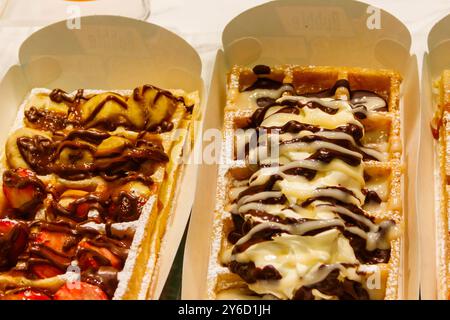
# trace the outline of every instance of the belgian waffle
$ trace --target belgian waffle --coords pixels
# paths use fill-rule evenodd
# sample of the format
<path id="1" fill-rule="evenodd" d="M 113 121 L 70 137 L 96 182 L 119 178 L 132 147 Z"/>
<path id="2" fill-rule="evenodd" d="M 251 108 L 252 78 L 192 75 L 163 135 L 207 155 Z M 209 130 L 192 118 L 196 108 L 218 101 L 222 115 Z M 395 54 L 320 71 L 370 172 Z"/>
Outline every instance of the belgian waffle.
<path id="1" fill-rule="evenodd" d="M 450 164 L 450 74 L 450 70 L 445 70 L 435 84 L 436 94 L 436 102 L 438 107 L 436 111 L 434 124 L 432 124 L 433 134 L 438 141 L 437 156 L 439 162 L 437 178 L 437 192 L 438 200 L 437 231 L 438 257 L 438 297 L 441 299 L 450 299 L 450 278 L 449 227 L 449 220 Z"/>
<path id="2" fill-rule="evenodd" d="M 102 91 L 98 90 L 79 90 L 70 94 L 61 90 L 33 89 L 19 110 L 15 125 L 6 143 L 2 166 L 3 188 L 0 198 L 2 213 L 0 223 L 0 299 L 133 299 L 147 296 L 154 274 L 159 253 L 159 244 L 165 232 L 165 223 L 174 209 L 169 200 L 174 195 L 178 178 L 182 173 L 181 157 L 183 145 L 191 143 L 191 120 L 198 104 L 198 95 L 180 90 L 164 90 L 148 84 L 132 90 Z M 67 284 L 77 285 L 76 291 Z"/>
<path id="3" fill-rule="evenodd" d="M 356 68 L 283 66 L 270 68 L 260 65 L 252 69 L 234 66 L 228 76 L 227 99 L 225 110 L 222 158 L 219 170 L 213 242 L 208 277 L 208 298 L 217 299 L 394 299 L 398 297 L 402 219 L 402 177 L 403 171 L 400 128 L 399 91 L 401 76 L 393 71 Z M 267 153 L 277 147 L 278 154 Z"/>

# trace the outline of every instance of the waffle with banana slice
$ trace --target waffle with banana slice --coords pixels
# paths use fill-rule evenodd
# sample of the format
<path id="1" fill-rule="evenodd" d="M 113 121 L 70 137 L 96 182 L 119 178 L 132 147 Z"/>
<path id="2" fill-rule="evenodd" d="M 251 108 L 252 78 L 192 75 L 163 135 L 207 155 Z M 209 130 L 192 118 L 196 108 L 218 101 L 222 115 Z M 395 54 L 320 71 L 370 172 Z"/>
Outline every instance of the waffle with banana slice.
<path id="1" fill-rule="evenodd" d="M 228 76 L 227 99 L 225 108 L 222 158 L 219 170 L 213 242 L 208 275 L 208 297 L 214 299 L 298 299 L 302 300 L 367 299 L 398 299 L 403 216 L 402 211 L 402 145 L 400 133 L 399 89 L 401 82 L 401 76 L 394 71 L 357 68 L 285 66 L 273 67 L 259 65 L 251 69 L 235 66 Z"/>
<path id="2" fill-rule="evenodd" d="M 152 284 L 156 282 L 158 256 L 168 217 L 173 214 L 174 206 L 170 199 L 174 197 L 178 180 L 182 177 L 183 165 L 181 160 L 183 148 L 192 143 L 192 120 L 198 106 L 198 95 L 180 90 L 164 90 L 151 85 L 144 85 L 131 90 L 104 91 L 98 90 L 81 90 L 66 94 L 63 90 L 33 89 L 20 108 L 16 122 L 5 145 L 2 167 L 3 190 L 0 194 L 0 300 L 134 299 L 152 297 Z"/>
<path id="3" fill-rule="evenodd" d="M 436 238 L 438 246 L 438 299 L 450 299 L 450 269 L 449 218 L 450 166 L 450 74 L 450 70 L 445 70 L 439 79 L 434 84 L 436 103 L 437 107 L 432 128 L 433 134 L 438 142 L 437 152 L 439 164 L 438 169 L 438 177 L 437 190 L 439 199 L 439 203 L 437 220 L 437 234 Z"/>

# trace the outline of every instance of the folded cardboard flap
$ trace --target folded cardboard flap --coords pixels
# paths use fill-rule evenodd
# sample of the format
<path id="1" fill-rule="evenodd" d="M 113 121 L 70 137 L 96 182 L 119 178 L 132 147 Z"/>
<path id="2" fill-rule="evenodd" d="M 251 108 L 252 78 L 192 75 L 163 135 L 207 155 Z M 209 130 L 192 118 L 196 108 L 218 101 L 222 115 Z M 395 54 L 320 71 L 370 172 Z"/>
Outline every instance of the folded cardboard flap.
<path id="1" fill-rule="evenodd" d="M 407 28 L 397 19 L 385 11 L 373 8 L 366 4 L 354 1 L 321 0 L 317 1 L 307 0 L 298 1 L 288 0 L 272 2 L 247 10 L 232 20 L 225 28 L 222 35 L 223 47 L 217 54 L 207 105 L 205 128 L 214 125 L 218 128 L 222 127 L 223 111 L 226 101 L 226 74 L 233 65 L 252 66 L 259 64 L 274 65 L 283 64 L 349 66 L 395 69 L 401 73 L 404 79 L 401 90 L 401 97 L 404 146 L 403 153 L 405 165 L 404 192 L 404 206 L 405 220 L 399 292 L 399 298 L 408 299 L 417 299 L 419 290 L 418 267 L 415 180 L 419 139 L 419 86 L 416 57 L 410 54 L 411 37 Z M 203 165 L 199 171 L 197 194 L 203 195 L 194 204 L 186 246 L 183 279 L 182 299 L 203 299 L 207 297 L 208 267 L 209 255 L 215 245 L 212 241 L 213 229 L 219 227 L 213 220 L 215 205 L 215 190 L 210 188 L 217 174 L 216 166 Z M 379 19 L 379 25 L 370 19 Z"/>
<path id="2" fill-rule="evenodd" d="M 224 30 L 222 39 L 228 64 L 248 65 L 256 63 L 262 63 L 270 65 L 283 64 L 350 66 L 377 68 L 394 68 L 403 73 L 407 67 L 405 57 L 409 56 L 411 37 L 406 27 L 397 19 L 385 11 L 370 7 L 368 4 L 352 1 L 321 0 L 317 1 L 306 0 L 300 1 L 289 0 L 280 2 L 271 2 L 251 9 L 239 15 L 228 24 Z"/>
<path id="3" fill-rule="evenodd" d="M 443 70 L 450 68 L 450 54 L 449 56 L 450 48 L 450 15 L 448 15 L 442 19 L 434 25 L 429 34 L 428 39 L 429 69 L 432 79 L 435 79 L 440 76 Z"/>
<path id="4" fill-rule="evenodd" d="M 129 0 L 125 2 L 121 0 L 91 1 L 76 0 L 68 1 L 61 1 L 47 0 L 31 2 L 28 0 L 0 0 L 0 13 L 2 17 L 0 24 L 1 26 L 16 27 L 24 27 L 41 26 L 59 21 L 63 17 L 67 17 L 73 21 L 75 16 L 80 14 L 85 15 L 92 15 L 101 13 L 111 15 L 119 15 L 142 20 L 146 20 L 150 14 L 150 5 L 149 0 Z"/>
<path id="5" fill-rule="evenodd" d="M 185 41 L 171 32 L 156 25 L 128 18 L 113 16 L 90 16 L 81 18 L 80 29 L 69 29 L 65 21 L 53 24 L 38 31 L 29 37 L 20 48 L 19 56 L 20 62 L 24 67 L 25 76 L 28 80 L 30 87 L 42 86 L 51 87 L 60 87 L 70 91 L 81 87 L 88 88 L 116 89 L 131 88 L 143 83 L 149 83 L 166 88 L 179 88 L 189 91 L 198 90 L 201 86 L 200 74 L 201 70 L 200 58 L 194 49 Z"/>
<path id="6" fill-rule="evenodd" d="M 438 46 L 444 42 L 450 41 L 449 37 L 450 23 L 450 14 L 449 14 L 436 23 L 432 28 L 429 33 L 427 41 L 428 45 L 428 51 L 430 52 L 432 51 Z"/>

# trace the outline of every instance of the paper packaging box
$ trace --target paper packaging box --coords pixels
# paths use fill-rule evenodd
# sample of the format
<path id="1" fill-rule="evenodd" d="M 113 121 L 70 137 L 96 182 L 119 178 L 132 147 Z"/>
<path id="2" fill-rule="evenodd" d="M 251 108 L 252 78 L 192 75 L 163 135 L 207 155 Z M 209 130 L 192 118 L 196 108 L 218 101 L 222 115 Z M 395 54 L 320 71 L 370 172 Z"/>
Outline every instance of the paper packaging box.
<path id="1" fill-rule="evenodd" d="M 445 243 L 441 240 L 448 231 L 447 223 L 440 215 L 438 198 L 440 190 L 436 175 L 439 168 L 439 163 L 437 157 L 437 141 L 433 137 L 430 125 L 437 106 L 437 93 L 433 92 L 433 82 L 441 76 L 443 70 L 450 69 L 450 14 L 435 24 L 428 36 L 428 52 L 424 54 L 422 74 L 422 89 L 421 138 L 417 185 L 419 222 L 421 239 L 421 299 L 448 299 L 443 294 L 447 291 L 445 282 L 447 263 L 444 254 Z"/>
<path id="2" fill-rule="evenodd" d="M 11 67 L 0 84 L 0 97 L 2 129 L 0 133 L 0 143 L 2 149 L 19 107 L 25 97 L 33 87 L 60 88 L 68 92 L 80 88 L 109 90 L 114 89 L 131 89 L 144 84 L 151 84 L 164 88 L 179 88 L 188 92 L 198 90 L 201 97 L 203 89 L 200 58 L 196 52 L 187 42 L 167 30 L 156 25 L 128 18 L 113 16 L 92 16 L 81 18 L 81 29 L 69 29 L 64 21 L 46 27 L 30 36 L 22 45 L 19 52 L 20 64 Z M 148 259 L 156 259 L 143 249 L 138 255 L 134 269 L 138 268 L 141 275 L 128 285 L 139 291 L 138 295 L 125 294 L 125 298 L 138 299 L 155 299 L 159 297 L 171 267 L 188 220 L 194 197 L 196 177 L 196 166 L 187 163 L 173 202 L 175 206 L 174 215 L 169 218 L 166 232 L 162 242 L 161 255 L 155 271 L 147 265 Z M 144 241 L 149 241 L 148 235 L 144 233 Z M 157 276 L 150 279 L 152 273 Z"/>
<path id="3" fill-rule="evenodd" d="M 204 128 L 221 128 L 226 94 L 226 74 L 234 64 L 252 67 L 257 64 L 275 65 L 281 64 L 351 66 L 378 68 L 391 68 L 400 72 L 404 79 L 402 84 L 401 95 L 403 150 L 405 173 L 403 181 L 403 210 L 405 216 L 403 230 L 401 269 L 399 288 L 399 299 L 418 299 L 418 243 L 417 234 L 415 192 L 418 147 L 419 139 L 419 87 L 416 56 L 410 55 L 411 37 L 406 27 L 398 20 L 388 13 L 363 3 L 351 1 L 321 1 L 281 1 L 271 2 L 248 10 L 233 19 L 225 28 L 222 36 L 223 48 L 217 52 L 205 117 Z M 201 199 L 197 198 L 194 204 L 185 251 L 182 292 L 182 299 L 205 299 L 208 295 L 208 263 L 211 250 L 215 201 L 215 190 L 211 187 L 216 184 L 218 165 L 203 165 L 199 171 L 197 193 L 202 195 Z"/>

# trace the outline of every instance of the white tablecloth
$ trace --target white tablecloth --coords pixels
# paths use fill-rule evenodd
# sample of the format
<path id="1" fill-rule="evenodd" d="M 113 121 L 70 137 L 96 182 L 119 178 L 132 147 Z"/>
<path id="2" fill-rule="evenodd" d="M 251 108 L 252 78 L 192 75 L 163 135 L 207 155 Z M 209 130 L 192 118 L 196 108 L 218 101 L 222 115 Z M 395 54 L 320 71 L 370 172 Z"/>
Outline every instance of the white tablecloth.
<path id="1" fill-rule="evenodd" d="M 203 79 L 208 83 L 215 53 L 221 46 L 221 33 L 227 22 L 240 13 L 256 5 L 267 2 L 259 0 L 151 0 L 151 14 L 148 21 L 164 27 L 176 33 L 185 39 L 197 50 L 201 57 L 203 65 Z M 444 0 L 365 0 L 370 4 L 386 10 L 401 20 L 410 30 L 413 39 L 412 50 L 419 58 L 419 70 L 421 70 L 421 59 L 427 47 L 426 43 L 428 31 L 439 20 L 450 13 L 450 0 Z M 18 49 L 24 39 L 39 27 L 0 27 L 0 41 L 2 48 L 2 53 L 0 57 L 0 78 L 8 70 L 10 66 L 18 62 Z M 30 5 L 39 5 L 39 1 L 30 1 Z"/>

